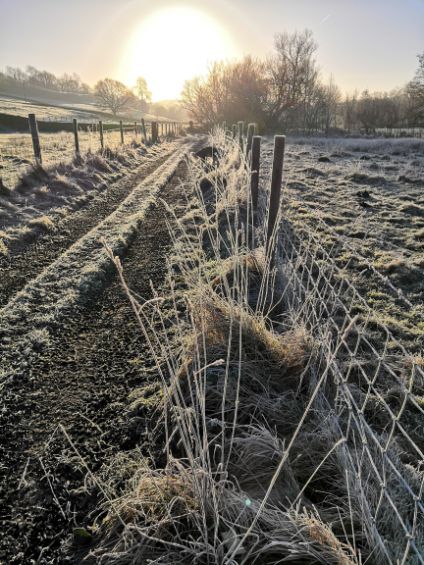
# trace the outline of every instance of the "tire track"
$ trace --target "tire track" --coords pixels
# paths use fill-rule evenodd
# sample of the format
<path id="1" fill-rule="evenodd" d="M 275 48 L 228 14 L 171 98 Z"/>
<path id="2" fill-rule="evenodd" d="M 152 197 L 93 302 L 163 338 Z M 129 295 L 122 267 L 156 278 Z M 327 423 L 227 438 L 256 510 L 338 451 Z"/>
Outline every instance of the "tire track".
<path id="1" fill-rule="evenodd" d="M 120 204 L 132 191 L 135 185 L 143 181 L 168 159 L 180 144 L 175 143 L 170 147 L 155 155 L 148 154 L 142 157 L 143 161 L 141 165 L 129 175 L 110 185 L 104 192 L 100 193 L 84 207 L 73 212 L 59 223 L 56 232 L 39 237 L 34 243 L 27 245 L 21 252 L 14 253 L 12 257 L 0 260 L 1 281 L 0 294 L 0 307 L 6 305 L 9 300 L 31 280 L 69 248 L 73 244 L 114 211 Z"/>
<path id="2" fill-rule="evenodd" d="M 114 454 L 133 445 L 125 414 L 128 392 L 148 380 L 148 348 L 137 328 L 129 303 L 113 273 L 108 275 L 108 287 L 89 295 L 82 308 L 75 299 L 61 322 L 49 326 L 50 340 L 25 361 L 25 350 L 21 350 L 19 372 L 11 375 L 3 396 L 3 409 L 0 423 L 3 429 L 2 460 L 7 472 L 0 491 L 0 524 L 3 534 L 0 544 L 0 558 L 11 564 L 36 562 L 40 564 L 80 562 L 70 559 L 66 540 L 74 525 L 96 507 L 96 500 L 89 497 L 83 487 L 85 470 L 75 461 L 75 455 L 66 439 L 57 430 L 58 423 L 64 425 L 90 469 L 95 471 Z M 135 292 L 147 299 L 151 296 L 150 280 L 157 286 L 163 281 L 166 271 L 166 260 L 172 245 L 167 226 L 165 205 L 153 199 L 159 192 L 166 203 L 181 214 L 186 202 L 186 195 L 177 188 L 186 174 L 186 166 L 181 153 L 172 158 L 157 171 L 159 178 L 153 191 L 149 179 L 140 185 L 115 213 L 94 230 L 96 234 L 89 233 L 66 253 L 82 259 L 83 248 L 87 264 L 99 250 L 96 237 L 106 231 L 143 197 L 143 217 L 128 222 L 127 249 L 123 262 L 129 284 Z M 13 310 L 22 309 L 23 299 L 40 299 L 33 289 L 24 292 L 13 300 Z M 107 240 L 117 252 L 120 246 L 114 231 Z M 40 276 L 37 284 L 51 277 L 56 266 Z M 137 359 L 145 358 L 141 370 Z M 146 190 L 150 194 L 147 205 Z"/>

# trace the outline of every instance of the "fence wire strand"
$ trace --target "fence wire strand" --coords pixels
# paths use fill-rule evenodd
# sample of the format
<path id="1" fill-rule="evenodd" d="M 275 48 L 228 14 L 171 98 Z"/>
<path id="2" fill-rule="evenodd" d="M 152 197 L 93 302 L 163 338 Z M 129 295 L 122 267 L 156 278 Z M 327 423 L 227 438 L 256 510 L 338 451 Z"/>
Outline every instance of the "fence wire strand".
<path id="1" fill-rule="evenodd" d="M 339 434 L 335 441 L 344 440 L 341 447 L 346 461 L 347 484 L 362 500 L 360 511 L 367 537 L 373 539 L 377 549 L 387 562 L 397 564 L 424 563 L 424 506 L 422 498 L 424 485 L 422 438 L 424 434 L 424 412 L 422 404 L 414 393 L 415 384 L 424 384 L 424 371 L 418 359 L 412 356 L 368 304 L 349 278 L 348 260 L 344 267 L 337 263 L 335 246 L 329 250 L 324 247 L 318 229 L 303 228 L 297 233 L 289 220 L 282 220 L 277 243 L 278 266 L 283 299 L 294 320 L 305 325 L 320 345 L 329 379 L 334 388 L 332 397 L 327 394 L 326 400 Z M 393 549 L 389 533 L 397 530 L 401 540 L 397 539 L 397 551 Z M 283 208 L 289 216 L 289 202 L 285 202 Z M 395 397 L 393 403 L 388 398 L 388 390 Z"/>

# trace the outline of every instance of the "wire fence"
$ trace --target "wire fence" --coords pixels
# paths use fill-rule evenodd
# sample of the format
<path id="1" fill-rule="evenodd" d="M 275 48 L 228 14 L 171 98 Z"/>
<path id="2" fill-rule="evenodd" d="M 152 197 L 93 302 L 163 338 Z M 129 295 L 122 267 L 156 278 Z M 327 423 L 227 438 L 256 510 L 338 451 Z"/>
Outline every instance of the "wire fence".
<path id="1" fill-rule="evenodd" d="M 344 485 L 339 487 L 347 492 L 349 508 L 352 523 L 345 536 L 354 547 L 358 563 L 424 564 L 424 357 L 411 354 L 375 310 L 370 306 L 352 281 L 348 258 L 341 260 L 346 249 L 340 239 L 330 249 L 321 236 L 330 228 L 317 218 L 315 227 L 295 225 L 290 219 L 295 214 L 289 198 L 284 198 L 275 227 L 275 262 L 282 300 L 293 319 L 305 327 L 318 345 L 316 367 L 317 381 L 308 385 L 317 392 L 312 404 L 312 410 L 319 414 L 333 439 L 332 457 L 344 477 Z M 269 211 L 265 212 L 269 197 L 266 189 L 272 176 L 270 163 L 265 160 L 261 165 L 265 179 L 261 186 L 260 224 L 269 224 Z M 364 545 L 373 548 L 371 557 L 362 560 L 361 549 Z M 387 281 L 389 293 L 403 294 Z M 328 491 L 329 505 L 336 507 L 332 493 Z M 335 484 L 341 477 L 332 476 Z M 373 275 L 383 278 L 375 269 Z M 361 533 L 358 537 L 358 523 Z"/>
<path id="2" fill-rule="evenodd" d="M 423 528 L 424 507 L 422 498 L 424 482 L 422 470 L 423 454 L 424 412 L 422 403 L 417 391 L 424 382 L 424 371 L 419 359 L 412 357 L 386 325 L 380 321 L 348 278 L 347 271 L 339 266 L 314 233 L 294 234 L 289 223 L 283 222 L 278 240 L 278 251 L 281 274 L 285 281 L 284 295 L 290 308 L 321 343 L 326 378 L 335 386 L 323 396 L 338 430 L 338 440 L 342 439 L 347 478 L 356 501 L 355 510 L 362 522 L 365 536 L 374 544 L 377 553 L 386 558 L 388 563 L 424 563 Z"/>
<path id="3" fill-rule="evenodd" d="M 150 143 L 173 137 L 181 131 L 181 124 L 174 122 L 142 122 L 122 123 L 122 131 L 120 123 L 86 122 L 76 122 L 77 132 L 77 143 L 73 127 L 75 120 L 63 124 L 64 129 L 56 133 L 42 131 L 44 125 L 40 123 L 40 131 L 36 131 L 40 148 L 43 167 L 49 167 L 72 160 L 77 154 L 83 155 L 89 152 L 93 153 L 107 149 L 115 149 L 124 145 L 135 143 Z M 22 177 L 37 161 L 41 161 L 34 146 L 34 138 L 29 131 L 28 134 L 18 133 L 0 134 L 0 181 L 6 186 L 13 189 Z M 156 124 L 156 138 L 152 129 L 152 124 Z"/>

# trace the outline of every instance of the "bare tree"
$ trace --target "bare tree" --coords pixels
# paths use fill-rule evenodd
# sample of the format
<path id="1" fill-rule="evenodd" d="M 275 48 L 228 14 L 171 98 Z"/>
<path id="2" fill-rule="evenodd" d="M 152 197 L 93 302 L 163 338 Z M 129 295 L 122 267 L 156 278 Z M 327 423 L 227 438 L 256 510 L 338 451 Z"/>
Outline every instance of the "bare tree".
<path id="1" fill-rule="evenodd" d="M 406 90 L 409 101 L 409 110 L 408 112 L 410 120 L 414 126 L 424 126 L 424 52 L 418 56 L 419 65 L 414 78 L 407 86 Z"/>
<path id="2" fill-rule="evenodd" d="M 106 77 L 105 79 L 98 81 L 94 91 L 100 102 L 100 105 L 110 110 L 114 116 L 126 106 L 134 96 L 128 88 L 123 83 Z"/>
<path id="3" fill-rule="evenodd" d="M 206 84 L 200 77 L 193 77 L 195 78 L 185 81 L 181 95 L 182 104 L 188 112 L 192 119 L 201 124 L 208 126 L 216 122 L 216 116 L 213 110 L 212 104 Z"/>
<path id="4" fill-rule="evenodd" d="M 345 99 L 343 103 L 343 128 L 349 132 L 358 128 L 357 108 L 358 102 L 358 94 L 356 91 L 352 96 L 346 95 Z"/>
<path id="5" fill-rule="evenodd" d="M 185 83 L 182 95 L 183 106 L 196 121 L 207 126 L 220 121 L 235 122 L 239 120 L 254 121 L 261 123 L 265 122 L 264 114 L 267 84 L 265 74 L 265 63 L 250 57 L 246 57 L 242 60 L 234 63 L 215 63 L 210 67 L 208 76 L 202 80 L 198 77 Z"/>
<path id="6" fill-rule="evenodd" d="M 59 88 L 64 92 L 80 92 L 82 87 L 81 80 L 79 76 L 75 73 L 70 74 L 64 73 L 58 80 Z"/>
<path id="7" fill-rule="evenodd" d="M 18 67 L 14 67 L 8 66 L 6 68 L 6 76 L 13 79 L 22 84 L 28 79 L 27 75 L 23 70 Z"/>
<path id="8" fill-rule="evenodd" d="M 323 119 L 325 132 L 328 133 L 331 128 L 337 126 L 337 121 L 339 105 L 341 100 L 341 94 L 340 90 L 336 84 L 333 77 L 332 75 L 327 85 L 323 87 Z"/>
<path id="9" fill-rule="evenodd" d="M 149 105 L 152 99 L 152 94 L 148 87 L 146 79 L 143 77 L 137 77 L 136 84 L 133 90 L 135 91 L 136 95 L 140 102 L 140 106 L 142 111 L 147 112 L 149 109 Z"/>
<path id="10" fill-rule="evenodd" d="M 319 74 L 314 56 L 317 49 L 317 45 L 310 30 L 299 32 L 277 34 L 275 38 L 275 55 L 268 60 L 268 69 L 269 91 L 267 112 L 270 126 L 284 123 L 285 127 L 293 127 L 302 124 L 305 128 L 308 118 L 308 111 L 317 93 L 316 90 Z"/>

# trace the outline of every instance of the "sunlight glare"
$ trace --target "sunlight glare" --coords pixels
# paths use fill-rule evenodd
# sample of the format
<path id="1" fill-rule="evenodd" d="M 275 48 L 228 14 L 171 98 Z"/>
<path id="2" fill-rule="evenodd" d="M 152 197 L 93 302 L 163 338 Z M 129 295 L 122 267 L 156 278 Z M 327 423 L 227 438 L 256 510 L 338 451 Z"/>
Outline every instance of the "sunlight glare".
<path id="1" fill-rule="evenodd" d="M 132 36 L 124 54 L 120 72 L 123 81 L 129 86 L 134 86 L 137 76 L 143 76 L 146 80 L 155 100 L 178 98 L 180 94 L 185 80 L 206 72 L 208 64 L 216 60 L 230 59 L 239 55 L 231 37 L 222 25 L 204 12 L 190 7 L 181 6 L 157 11 L 144 20 Z"/>

